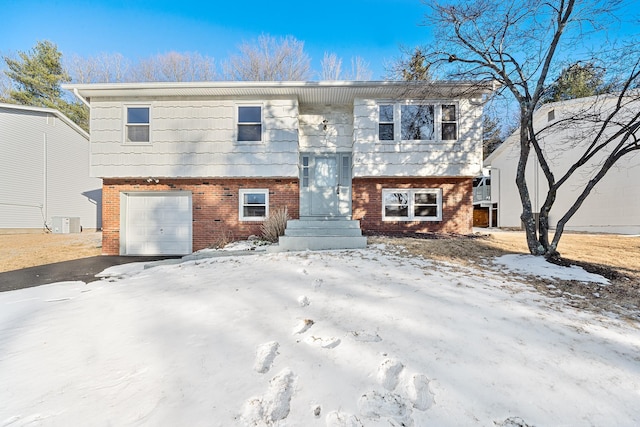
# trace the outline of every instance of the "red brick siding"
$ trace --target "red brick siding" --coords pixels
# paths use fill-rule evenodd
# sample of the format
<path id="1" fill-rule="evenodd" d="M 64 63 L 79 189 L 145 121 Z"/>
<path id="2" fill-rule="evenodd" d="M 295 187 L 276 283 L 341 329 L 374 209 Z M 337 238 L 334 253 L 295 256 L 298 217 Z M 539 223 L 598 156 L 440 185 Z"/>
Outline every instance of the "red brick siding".
<path id="1" fill-rule="evenodd" d="M 182 179 L 161 179 L 159 183 L 148 183 L 143 179 L 103 179 L 103 255 L 119 255 L 120 209 L 120 193 L 138 191 L 175 191 L 180 190 L 192 192 L 193 214 L 193 250 L 195 251 L 211 246 L 223 240 L 231 240 L 244 239 L 251 235 L 260 235 L 260 222 L 239 222 L 239 189 L 244 188 L 269 188 L 269 203 L 270 209 L 287 205 L 290 218 L 299 218 L 299 188 L 297 179 L 200 179 L 196 180 Z"/>
<path id="2" fill-rule="evenodd" d="M 428 232 L 469 234 L 472 232 L 473 216 L 472 189 L 472 178 L 355 178 L 353 182 L 353 219 L 360 220 L 361 227 L 364 233 L 368 234 L 379 233 Z M 442 188 L 442 198 L 443 206 L 442 221 L 382 221 L 382 191 L 386 188 Z"/>

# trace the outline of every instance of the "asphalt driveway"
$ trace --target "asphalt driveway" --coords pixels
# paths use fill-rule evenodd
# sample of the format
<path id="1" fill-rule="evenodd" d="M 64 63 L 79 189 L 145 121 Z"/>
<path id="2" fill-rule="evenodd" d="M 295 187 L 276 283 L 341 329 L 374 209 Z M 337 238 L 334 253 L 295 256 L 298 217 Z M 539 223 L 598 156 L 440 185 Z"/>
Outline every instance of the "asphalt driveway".
<path id="1" fill-rule="evenodd" d="M 98 280 L 95 275 L 112 266 L 136 262 L 148 262 L 165 259 L 180 258 L 169 256 L 95 256 L 86 258 L 49 264 L 0 273 L 0 292 L 25 288 L 58 282 L 67 281 L 82 281 L 86 283 Z"/>

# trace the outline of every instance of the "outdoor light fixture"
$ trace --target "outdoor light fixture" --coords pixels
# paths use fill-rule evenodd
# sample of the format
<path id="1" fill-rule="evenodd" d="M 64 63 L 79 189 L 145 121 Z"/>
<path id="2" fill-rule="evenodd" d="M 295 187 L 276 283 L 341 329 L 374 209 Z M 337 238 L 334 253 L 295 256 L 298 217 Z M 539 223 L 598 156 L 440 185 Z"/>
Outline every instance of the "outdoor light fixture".
<path id="1" fill-rule="evenodd" d="M 155 184 L 159 183 L 159 179 L 151 177 L 149 177 L 146 181 L 149 183 L 157 183 Z"/>
<path id="2" fill-rule="evenodd" d="M 325 118 L 322 122 L 323 126 L 323 130 L 325 131 L 327 130 L 328 120 L 326 119 Z"/>

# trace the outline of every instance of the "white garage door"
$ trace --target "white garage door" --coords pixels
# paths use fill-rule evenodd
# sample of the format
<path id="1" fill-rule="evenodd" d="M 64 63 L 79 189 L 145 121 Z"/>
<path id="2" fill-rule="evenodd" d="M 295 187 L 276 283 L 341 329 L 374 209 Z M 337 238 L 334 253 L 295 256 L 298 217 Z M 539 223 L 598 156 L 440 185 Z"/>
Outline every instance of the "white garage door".
<path id="1" fill-rule="evenodd" d="M 121 253 L 125 255 L 184 255 L 192 252 L 192 209 L 191 192 L 163 192 L 151 193 L 147 192 L 133 193 L 123 193 L 121 203 L 124 202 L 124 227 L 121 227 L 121 237 L 125 238 L 121 245 Z"/>

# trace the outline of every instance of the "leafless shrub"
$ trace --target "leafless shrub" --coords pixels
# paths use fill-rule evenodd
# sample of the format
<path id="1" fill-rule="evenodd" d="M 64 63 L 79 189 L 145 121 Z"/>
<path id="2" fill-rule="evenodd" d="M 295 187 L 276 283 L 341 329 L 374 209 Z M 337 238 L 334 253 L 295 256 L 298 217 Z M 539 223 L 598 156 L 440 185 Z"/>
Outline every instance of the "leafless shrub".
<path id="1" fill-rule="evenodd" d="M 226 229 L 222 229 L 219 237 L 214 240 L 209 246 L 210 248 L 215 249 L 221 249 L 230 243 L 236 240 L 235 239 L 233 234 L 231 230 Z"/>
<path id="2" fill-rule="evenodd" d="M 287 222 L 289 218 L 287 207 L 286 206 L 272 209 L 269 214 L 269 215 L 262 224 L 261 229 L 264 239 L 270 242 L 277 242 L 280 236 L 284 235 Z"/>

